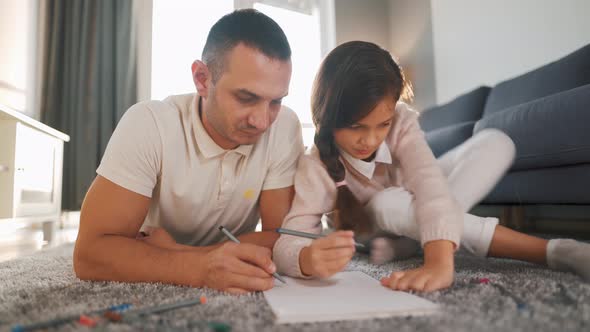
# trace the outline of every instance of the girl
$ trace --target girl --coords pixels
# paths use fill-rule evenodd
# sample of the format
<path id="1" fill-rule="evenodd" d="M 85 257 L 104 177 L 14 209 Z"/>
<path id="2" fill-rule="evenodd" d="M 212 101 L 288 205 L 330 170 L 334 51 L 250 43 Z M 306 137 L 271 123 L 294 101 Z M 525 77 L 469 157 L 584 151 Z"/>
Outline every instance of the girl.
<path id="1" fill-rule="evenodd" d="M 338 231 L 316 241 L 282 234 L 274 246 L 274 259 L 279 271 L 291 276 L 326 278 L 344 269 L 355 252 L 353 234 L 358 239 L 372 238 L 371 261 L 380 263 L 396 258 L 403 258 L 414 252 L 414 239 L 422 244 L 425 264 L 417 269 L 395 272 L 381 280 L 382 284 L 396 290 L 432 291 L 450 286 L 454 276 L 454 251 L 461 245 L 475 255 L 513 258 L 550 266 L 557 269 L 574 271 L 586 278 L 590 278 L 590 245 L 570 240 L 546 240 L 519 233 L 498 225 L 497 218 L 483 218 L 466 213 L 490 191 L 510 166 L 515 154 L 514 144 L 508 136 L 495 129 L 483 130 L 461 145 L 436 160 L 426 142 L 417 120 L 418 115 L 398 99 L 410 94 L 401 69 L 388 52 L 371 43 L 356 41 L 339 45 L 324 60 L 314 82 L 311 106 L 316 130 L 314 144 L 300 160 L 295 178 L 295 196 L 292 207 L 282 227 L 306 232 L 321 233 L 321 216 L 334 211 L 334 226 Z M 375 237 L 379 232 L 403 237 Z"/>

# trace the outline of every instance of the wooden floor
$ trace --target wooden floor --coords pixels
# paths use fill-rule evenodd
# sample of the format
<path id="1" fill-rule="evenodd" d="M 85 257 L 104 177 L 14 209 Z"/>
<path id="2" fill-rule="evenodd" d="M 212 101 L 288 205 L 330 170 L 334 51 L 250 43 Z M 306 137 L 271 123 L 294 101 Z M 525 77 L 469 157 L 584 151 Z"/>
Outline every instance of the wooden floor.
<path id="1" fill-rule="evenodd" d="M 55 232 L 51 244 L 44 240 L 42 228 L 38 225 L 33 225 L 25 223 L 21 223 L 13 222 L 0 225 L 0 262 L 9 260 L 32 254 L 38 251 L 57 246 L 66 243 L 75 242 L 78 231 L 78 221 L 70 219 L 60 225 Z"/>

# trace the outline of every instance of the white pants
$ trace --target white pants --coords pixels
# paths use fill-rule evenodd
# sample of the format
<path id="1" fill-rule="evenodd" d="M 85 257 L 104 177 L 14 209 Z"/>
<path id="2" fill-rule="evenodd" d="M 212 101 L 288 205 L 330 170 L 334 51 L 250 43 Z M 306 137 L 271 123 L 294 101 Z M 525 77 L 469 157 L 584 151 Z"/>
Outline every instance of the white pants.
<path id="1" fill-rule="evenodd" d="M 493 129 L 487 129 L 478 133 L 460 145 L 441 156 L 438 160 L 439 164 L 448 180 L 451 192 L 455 197 L 464 212 L 468 211 L 491 191 L 512 164 L 515 154 L 515 146 L 511 139 L 501 131 Z M 368 211 L 375 217 L 376 225 L 384 232 L 407 237 L 420 242 L 418 223 L 414 220 L 414 207 L 412 195 L 403 188 L 397 187 L 392 187 L 382 191 L 374 196 L 367 204 Z M 461 237 L 462 246 L 470 252 L 478 256 L 486 256 L 498 221 L 498 218 L 485 218 L 465 213 L 463 233 Z"/>

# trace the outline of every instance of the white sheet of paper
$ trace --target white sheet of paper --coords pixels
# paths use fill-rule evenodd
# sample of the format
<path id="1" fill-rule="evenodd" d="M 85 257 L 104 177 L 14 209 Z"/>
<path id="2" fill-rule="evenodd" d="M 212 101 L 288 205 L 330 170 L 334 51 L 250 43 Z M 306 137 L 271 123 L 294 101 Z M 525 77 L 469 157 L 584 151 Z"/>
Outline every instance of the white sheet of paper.
<path id="1" fill-rule="evenodd" d="M 382 286 L 380 282 L 359 271 L 352 271 L 348 272 L 341 272 L 326 280 L 308 280 L 285 277 L 287 284 L 276 282 L 274 288 L 263 293 L 276 317 L 279 324 L 286 323 L 351 320 L 388 317 L 400 315 L 422 315 L 437 312 L 438 306 L 432 302 L 408 293 L 390 290 Z"/>

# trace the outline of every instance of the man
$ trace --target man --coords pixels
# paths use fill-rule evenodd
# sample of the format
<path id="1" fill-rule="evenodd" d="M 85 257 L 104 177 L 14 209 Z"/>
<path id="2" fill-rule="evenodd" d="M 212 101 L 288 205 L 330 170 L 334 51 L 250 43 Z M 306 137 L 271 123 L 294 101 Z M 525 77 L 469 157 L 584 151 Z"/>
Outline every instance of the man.
<path id="1" fill-rule="evenodd" d="M 290 48 L 284 33 L 272 19 L 254 10 L 240 10 L 224 16 L 211 29 L 200 61 L 192 63 L 192 76 L 198 94 L 172 96 L 162 101 L 142 102 L 131 107 L 124 115 L 113 134 L 82 207 L 80 229 L 74 253 L 74 267 L 78 278 L 90 280 L 112 280 L 132 282 L 159 282 L 208 287 L 235 293 L 270 289 L 273 285 L 272 274 L 276 268 L 271 259 L 271 249 L 278 237 L 273 230 L 280 225 L 289 209 L 293 195 L 293 178 L 297 160 L 303 149 L 300 126 L 295 113 L 281 106 L 281 99 L 287 95 L 291 73 Z M 238 236 L 242 244 L 230 243 L 217 228 L 222 225 Z M 253 232 L 259 219 L 262 219 L 262 232 Z M 149 233 L 145 238 L 138 235 Z"/>

